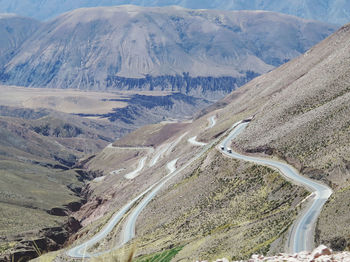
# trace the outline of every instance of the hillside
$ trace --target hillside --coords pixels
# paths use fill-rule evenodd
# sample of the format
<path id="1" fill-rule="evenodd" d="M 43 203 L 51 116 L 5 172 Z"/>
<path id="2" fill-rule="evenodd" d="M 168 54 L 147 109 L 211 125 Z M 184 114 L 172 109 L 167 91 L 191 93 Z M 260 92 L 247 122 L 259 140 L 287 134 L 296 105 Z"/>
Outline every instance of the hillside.
<path id="1" fill-rule="evenodd" d="M 0 14 L 0 33 L 1 37 L 0 42 L 0 73 L 2 70 L 2 66 L 5 65 L 15 52 L 17 52 L 20 47 L 24 41 L 30 36 L 31 36 L 33 32 L 39 28 L 40 22 L 33 19 L 29 18 L 22 17 L 10 14 Z"/>
<path id="2" fill-rule="evenodd" d="M 334 188 L 334 193 L 322 212 L 316 230 L 316 243 L 326 244 L 337 250 L 349 249 L 349 230 L 347 223 L 349 200 L 349 153 L 347 144 L 349 140 L 349 124 L 348 120 L 349 108 L 349 49 L 350 26 L 346 25 L 330 37 L 314 47 L 304 55 L 290 62 L 271 72 L 252 81 L 244 87 L 234 92 L 215 107 L 224 107 L 220 114 L 225 121 L 229 121 L 228 115 L 240 112 L 248 112 L 255 116 L 242 137 L 233 145 L 240 150 L 245 152 L 271 155 L 285 160 L 293 165 L 305 175 L 314 179 L 320 180 Z"/>
<path id="3" fill-rule="evenodd" d="M 290 226 L 309 197 L 305 189 L 291 184 L 272 169 L 224 157 L 211 143 L 206 151 L 202 151 L 200 146 L 189 141 L 194 137 L 200 142 L 213 142 L 237 121 L 252 116 L 253 120 L 232 145 L 237 150 L 241 152 L 288 162 L 304 175 L 327 184 L 335 191 L 322 210 L 315 229 L 314 244 L 327 244 L 334 250 L 349 250 L 350 246 L 348 221 L 349 193 L 349 161 L 348 157 L 349 125 L 347 118 L 349 114 L 349 51 L 350 25 L 347 25 L 300 57 L 269 73 L 255 79 L 204 111 L 193 121 L 169 136 L 158 141 L 152 136 L 159 137 L 164 126 L 146 127 L 107 148 L 85 167 L 104 171 L 104 178 L 90 184 L 91 196 L 88 202 L 75 216 L 86 226 L 76 235 L 77 244 L 92 237 L 114 212 L 171 171 L 171 162 L 178 171 L 172 180 L 168 181 L 141 213 L 136 224 L 136 237 L 123 248 L 115 252 L 120 257 L 128 247 L 135 245 L 137 262 L 162 256 L 168 256 L 174 260 L 214 259 L 218 257 L 228 257 L 232 259 L 246 259 L 254 253 L 277 254 L 287 247 Z M 128 213 L 107 238 L 90 248 L 90 252 L 102 251 L 123 240 Z M 146 159 L 144 167 L 133 179 L 127 179 L 127 175 L 137 168 L 142 159 Z M 216 117 L 216 124 L 209 129 L 208 118 Z M 107 160 L 110 165 L 103 169 Z"/>
<path id="4" fill-rule="evenodd" d="M 326 206 L 318 222 L 316 240 L 317 244 L 321 242 L 331 246 L 334 249 L 341 250 L 350 246 L 349 229 L 347 223 L 350 191 L 349 154 L 348 142 L 350 138 L 349 125 L 348 121 L 350 92 L 349 83 L 350 77 L 348 69 L 350 65 L 349 52 L 350 27 L 348 24 L 331 37 L 314 48 L 304 56 L 262 78 L 259 82 L 251 83 L 250 87 L 259 89 L 258 85 L 271 87 L 267 92 L 276 92 L 256 114 L 256 120 L 247 130 L 245 138 L 240 140 L 239 144 L 243 150 L 250 152 L 259 151 L 270 152 L 274 155 L 281 157 L 294 164 L 305 175 L 328 183 L 336 191 Z"/>
<path id="5" fill-rule="evenodd" d="M 39 87 L 72 88 L 87 90 L 123 89 L 142 90 L 158 90 L 177 91 L 182 93 L 216 100 L 260 74 L 265 73 L 299 55 L 334 31 L 335 27 L 323 23 L 305 20 L 290 16 L 270 12 L 244 11 L 195 11 L 176 7 L 150 8 L 131 6 L 101 8 L 85 8 L 66 13 L 44 24 L 23 44 L 21 48 L 6 65 L 0 77 L 2 82 L 11 85 Z"/>
<path id="6" fill-rule="evenodd" d="M 81 227 L 79 222 L 71 217 L 71 213 L 77 210 L 85 201 L 85 197 L 82 191 L 85 181 L 93 179 L 98 173 L 85 172 L 75 165 L 81 157 L 98 152 L 114 139 L 120 135 L 120 131 L 112 125 L 107 123 L 102 124 L 92 120 L 85 119 L 49 110 L 41 109 L 36 110 L 4 106 L 0 106 L 0 208 L 1 212 L 0 221 L 0 260 L 3 261 L 3 253 L 14 247 L 15 259 L 36 256 L 31 241 L 35 240 L 42 251 L 49 250 L 55 250 L 61 247 L 70 235 Z M 104 129 L 108 127 L 108 132 Z"/>
<path id="7" fill-rule="evenodd" d="M 20 14 L 42 20 L 52 18 L 64 12 L 70 11 L 74 9 L 83 7 L 106 6 L 110 6 L 130 4 L 145 6 L 163 6 L 178 5 L 186 8 L 201 9 L 242 10 L 263 10 L 279 12 L 296 16 L 308 19 L 312 19 L 340 25 L 349 22 L 349 16 L 350 6 L 348 2 L 343 0 L 297 0 L 299 1 L 292 0 L 278 1 L 274 0 L 260 1 L 253 0 L 249 1 L 233 0 L 203 0 L 199 2 L 195 0 L 131 0 L 77 0 L 73 1 L 47 0 L 43 1 L 31 0 L 0 0 L 0 12 L 7 12 Z"/>

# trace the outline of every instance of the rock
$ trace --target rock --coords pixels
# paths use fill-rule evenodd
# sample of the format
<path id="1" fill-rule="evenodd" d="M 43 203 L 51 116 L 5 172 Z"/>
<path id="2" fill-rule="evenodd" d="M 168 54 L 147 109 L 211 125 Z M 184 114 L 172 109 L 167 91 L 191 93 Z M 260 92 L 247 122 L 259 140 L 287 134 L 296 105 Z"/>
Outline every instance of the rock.
<path id="1" fill-rule="evenodd" d="M 67 224 L 66 223 L 65 228 L 70 234 L 75 233 L 81 228 L 82 228 L 82 226 L 78 220 L 73 217 L 69 217 Z"/>
<path id="2" fill-rule="evenodd" d="M 33 249 L 29 250 L 25 249 L 20 249 L 22 250 L 17 250 L 12 254 L 9 256 L 10 258 L 11 259 L 7 261 L 11 261 L 16 262 L 19 261 L 28 261 L 34 258 L 38 257 L 38 256 L 37 252 Z"/>
<path id="3" fill-rule="evenodd" d="M 332 254 L 332 250 L 325 246 L 325 245 L 321 245 L 318 247 L 312 252 L 311 256 L 314 260 L 315 259 L 321 256 L 330 255 Z"/>
<path id="4" fill-rule="evenodd" d="M 19 248 L 31 250 L 34 248 L 36 249 L 36 248 L 40 250 L 40 252 L 47 250 L 47 240 L 44 238 L 37 238 L 39 239 L 29 240 L 23 240 L 19 243 L 24 246 L 19 247 L 18 245 L 17 248 Z"/>
<path id="5" fill-rule="evenodd" d="M 347 245 L 347 240 L 343 237 L 336 237 L 332 239 L 331 238 L 330 244 L 330 248 L 335 251 L 341 251 L 345 250 L 345 249 Z"/>
<path id="6" fill-rule="evenodd" d="M 41 230 L 45 237 L 53 241 L 55 244 L 54 246 L 50 248 L 50 250 L 54 250 L 58 248 L 63 245 L 68 238 L 69 236 L 69 234 L 64 228 L 60 227 L 51 227 L 53 228 L 48 228 Z"/>
<path id="7" fill-rule="evenodd" d="M 59 216 L 67 216 L 67 210 L 66 210 L 62 208 L 52 208 L 52 209 L 47 211 L 50 215 Z"/>
<path id="8" fill-rule="evenodd" d="M 75 212 L 79 210 L 82 205 L 82 203 L 80 202 L 75 201 L 77 202 L 72 202 L 66 205 L 66 206 L 70 211 Z"/>

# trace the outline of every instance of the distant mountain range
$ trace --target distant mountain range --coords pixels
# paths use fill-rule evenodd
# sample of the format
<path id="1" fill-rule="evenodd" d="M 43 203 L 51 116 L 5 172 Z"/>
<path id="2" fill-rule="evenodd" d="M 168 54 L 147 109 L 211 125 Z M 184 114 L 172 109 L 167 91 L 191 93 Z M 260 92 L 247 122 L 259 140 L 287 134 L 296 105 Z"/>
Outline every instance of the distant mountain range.
<path id="1" fill-rule="evenodd" d="M 163 6 L 176 5 L 188 8 L 199 9 L 239 10 L 263 10 L 279 12 L 297 16 L 308 19 L 313 19 L 335 24 L 344 24 L 350 22 L 350 2 L 345 0 L 253 0 L 162 0 L 75 0 L 73 1 L 63 0 L 0 0 L 0 12 L 9 12 L 31 17 L 42 20 L 50 19 L 64 12 L 83 7 L 109 6 L 131 4 L 143 6 Z"/>
<path id="2" fill-rule="evenodd" d="M 207 91 L 205 98 L 217 99 L 232 91 L 236 87 L 242 85 L 258 75 L 265 73 L 301 54 L 333 32 L 337 27 L 320 22 L 310 21 L 291 16 L 265 11 L 236 11 L 192 10 L 176 7 L 155 8 L 132 6 L 112 7 L 82 8 L 62 15 L 41 25 L 31 36 L 27 38 L 6 63 L 0 66 L 0 79 L 2 83 L 12 85 L 42 87 L 73 88 L 103 90 L 107 88 L 118 89 L 166 90 L 177 91 L 199 97 Z"/>

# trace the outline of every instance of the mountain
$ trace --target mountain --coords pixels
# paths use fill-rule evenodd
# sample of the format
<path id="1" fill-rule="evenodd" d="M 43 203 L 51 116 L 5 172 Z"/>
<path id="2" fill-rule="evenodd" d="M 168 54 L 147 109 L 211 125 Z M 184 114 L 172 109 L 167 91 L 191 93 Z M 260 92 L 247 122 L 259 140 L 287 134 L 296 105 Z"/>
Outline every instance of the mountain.
<path id="1" fill-rule="evenodd" d="M 309 21 L 286 15 L 262 11 L 195 11 L 177 7 L 151 8 L 132 6 L 79 9 L 62 15 L 44 24 L 23 43 L 22 47 L 3 68 L 0 78 L 6 84 L 13 85 L 39 87 L 72 88 L 102 90 L 108 89 L 167 90 L 213 99 L 218 99 L 256 76 L 267 72 L 304 52 L 334 31 L 336 27 L 318 22 Z"/>
<path id="2" fill-rule="evenodd" d="M 308 19 L 312 19 L 335 24 L 344 24 L 350 21 L 350 3 L 345 0 L 287 0 L 283 1 L 273 0 L 263 0 L 265 1 L 253 0 L 246 1 L 238 0 L 204 0 L 200 1 L 194 0 L 105 0 L 77 0 L 73 1 L 61 0 L 46 0 L 42 1 L 34 0 L 0 0 L 0 12 L 15 13 L 25 16 L 27 16 L 42 20 L 52 18 L 64 12 L 83 7 L 110 6 L 130 4 L 145 6 L 163 6 L 178 5 L 186 8 L 199 9 L 239 10 L 262 10 L 279 12 L 296 16 Z"/>
<path id="3" fill-rule="evenodd" d="M 0 32 L 1 36 L 0 43 L 0 64 L 2 65 L 7 63 L 10 58 L 13 54 L 17 52 L 21 45 L 28 37 L 32 35 L 34 31 L 38 29 L 41 23 L 33 19 L 29 18 L 22 17 L 10 14 L 0 14 Z"/>
<path id="4" fill-rule="evenodd" d="M 226 157 L 210 143 L 206 152 L 201 145 L 191 143 L 191 138 L 201 142 L 214 142 L 238 121 L 253 116 L 248 126 L 234 141 L 231 146 L 237 151 L 266 158 L 272 158 L 289 163 L 303 175 L 329 185 L 334 192 L 323 208 L 315 224 L 314 245 L 326 244 L 336 251 L 348 250 L 350 246 L 348 216 L 350 202 L 349 131 L 350 98 L 349 51 L 350 25 L 346 25 L 301 56 L 266 74 L 258 77 L 200 113 L 191 123 L 165 123 L 144 127 L 116 142 L 85 163 L 87 170 L 101 170 L 104 174 L 103 179 L 89 183 L 90 196 L 87 203 L 75 216 L 84 226 L 75 237 L 82 241 L 90 239 L 108 218 L 150 186 L 166 176 L 174 166 L 178 170 L 141 212 L 136 224 L 136 237 L 112 255 L 121 257 L 128 248 L 135 247 L 135 261 L 142 261 L 159 257 L 170 257 L 167 261 L 206 259 L 211 260 L 221 257 L 227 257 L 233 260 L 247 259 L 253 254 L 276 254 L 284 251 L 290 237 L 291 225 L 302 211 L 311 195 L 305 189 L 291 183 L 273 169 Z M 91 247 L 90 252 L 100 252 L 123 240 L 125 227 L 122 221 L 113 232 L 117 238 L 108 237 Z M 127 179 L 127 175 L 136 170 L 142 161 L 145 165 L 140 173 L 132 179 Z M 213 126 L 207 121 L 213 117 L 217 120 Z M 128 221 L 129 212 L 123 220 Z"/>

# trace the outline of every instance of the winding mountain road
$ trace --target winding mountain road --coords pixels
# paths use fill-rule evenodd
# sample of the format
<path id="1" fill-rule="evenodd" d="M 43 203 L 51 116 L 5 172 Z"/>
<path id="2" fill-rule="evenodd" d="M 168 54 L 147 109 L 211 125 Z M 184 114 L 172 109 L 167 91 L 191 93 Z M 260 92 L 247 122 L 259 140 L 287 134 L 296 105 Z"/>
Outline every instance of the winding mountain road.
<path id="1" fill-rule="evenodd" d="M 215 116 L 213 116 L 209 118 L 208 117 L 209 124 L 210 125 L 206 128 L 209 129 L 213 128 L 216 124 L 216 120 Z"/>
<path id="2" fill-rule="evenodd" d="M 146 160 L 147 160 L 147 157 L 144 157 L 140 159 L 138 166 L 135 170 L 123 176 L 125 177 L 125 178 L 130 180 L 133 179 L 138 176 L 142 169 L 144 168 Z"/>
<path id="3" fill-rule="evenodd" d="M 90 248 L 95 244 L 99 242 L 109 234 L 120 221 L 127 212 L 131 209 L 133 205 L 151 190 L 155 186 L 152 186 L 136 197 L 118 211 L 100 231 L 89 240 L 77 246 L 70 249 L 66 252 L 67 255 L 74 258 L 87 258 L 91 257 L 98 256 L 106 252 L 90 254 L 88 251 L 89 247 Z"/>
<path id="4" fill-rule="evenodd" d="M 154 188 L 133 210 L 129 215 L 126 220 L 124 229 L 122 235 L 122 245 L 123 245 L 131 240 L 135 235 L 135 231 L 136 223 L 137 219 L 142 211 L 161 189 L 170 179 L 174 177 L 174 175 L 172 175 L 176 170 L 176 163 L 178 159 L 175 159 L 167 164 L 167 168 L 169 172 L 165 179 Z"/>
<path id="5" fill-rule="evenodd" d="M 242 155 L 231 150 L 227 151 L 229 143 L 243 131 L 248 124 L 247 122 L 241 121 L 233 125 L 231 129 L 227 131 L 229 134 L 222 142 L 220 146 L 222 153 L 230 157 L 263 165 L 272 167 L 277 169 L 287 178 L 291 180 L 296 184 L 304 186 L 313 192 L 313 197 L 309 206 L 295 222 L 293 225 L 288 242 L 288 246 L 292 252 L 299 252 L 305 250 L 311 250 L 313 241 L 313 229 L 318 216 L 323 206 L 332 193 L 330 188 L 320 183 L 302 176 L 290 165 L 274 160 Z M 151 186 L 120 209 L 98 233 L 89 240 L 67 251 L 66 254 L 71 257 L 78 258 L 86 258 L 100 255 L 112 251 L 110 250 L 98 253 L 90 254 L 87 250 L 107 236 L 121 220 L 125 216 L 129 210 L 133 210 L 127 217 L 122 231 L 121 244 L 114 248 L 119 248 L 129 241 L 134 237 L 136 221 L 141 212 L 163 187 L 167 182 L 187 168 L 197 160 L 221 139 L 221 136 L 212 142 L 204 147 L 198 154 L 178 169 L 176 169 L 177 158 L 167 164 L 168 174 L 159 181 Z M 184 134 L 176 140 L 176 144 L 186 135 Z"/>
<path id="6" fill-rule="evenodd" d="M 163 155 L 164 155 L 171 145 L 171 143 L 167 143 L 169 144 L 165 144 L 161 146 L 157 149 L 156 153 L 151 160 L 149 164 L 150 167 L 154 166 Z"/>
<path id="7" fill-rule="evenodd" d="M 206 144 L 207 143 L 199 142 L 195 139 L 197 139 L 197 136 L 195 136 L 188 139 L 188 141 L 189 143 L 195 146 L 205 146 Z"/>
<path id="8" fill-rule="evenodd" d="M 223 153 L 228 156 L 238 159 L 275 168 L 279 170 L 285 177 L 297 184 L 305 187 L 311 191 L 314 195 L 309 206 L 304 210 L 299 218 L 293 224 L 287 246 L 290 251 L 294 253 L 307 250 L 308 251 L 312 250 L 314 241 L 314 230 L 315 224 L 323 206 L 331 195 L 332 191 L 329 187 L 316 181 L 314 181 L 299 174 L 297 170 L 291 166 L 285 163 L 270 159 L 266 159 L 262 158 L 243 155 L 233 151 L 229 152 L 227 150 L 229 143 L 242 132 L 248 124 L 248 122 L 240 122 L 233 130 L 223 141 L 220 147 Z"/>
<path id="9" fill-rule="evenodd" d="M 168 174 L 159 181 L 151 186 L 146 190 L 120 209 L 107 223 L 102 229 L 102 230 L 95 235 L 89 240 L 79 245 L 68 250 L 66 253 L 69 257 L 78 258 L 86 258 L 95 257 L 113 250 L 109 250 L 92 254 L 88 252 L 88 249 L 106 237 L 122 219 L 126 214 L 137 202 L 141 200 L 141 202 L 135 206 L 131 214 L 127 218 L 122 234 L 121 244 L 112 249 L 118 248 L 122 246 L 134 237 L 136 221 L 141 212 L 156 195 L 167 182 L 187 168 L 194 162 L 197 160 L 215 144 L 219 141 L 220 138 L 218 138 L 202 149 L 199 153 L 176 171 L 176 163 L 178 159 L 173 160 L 167 164 Z M 174 148 L 183 138 L 187 133 L 187 132 L 182 135 L 168 148 L 168 152 Z M 112 144 L 107 147 L 114 148 Z"/>

